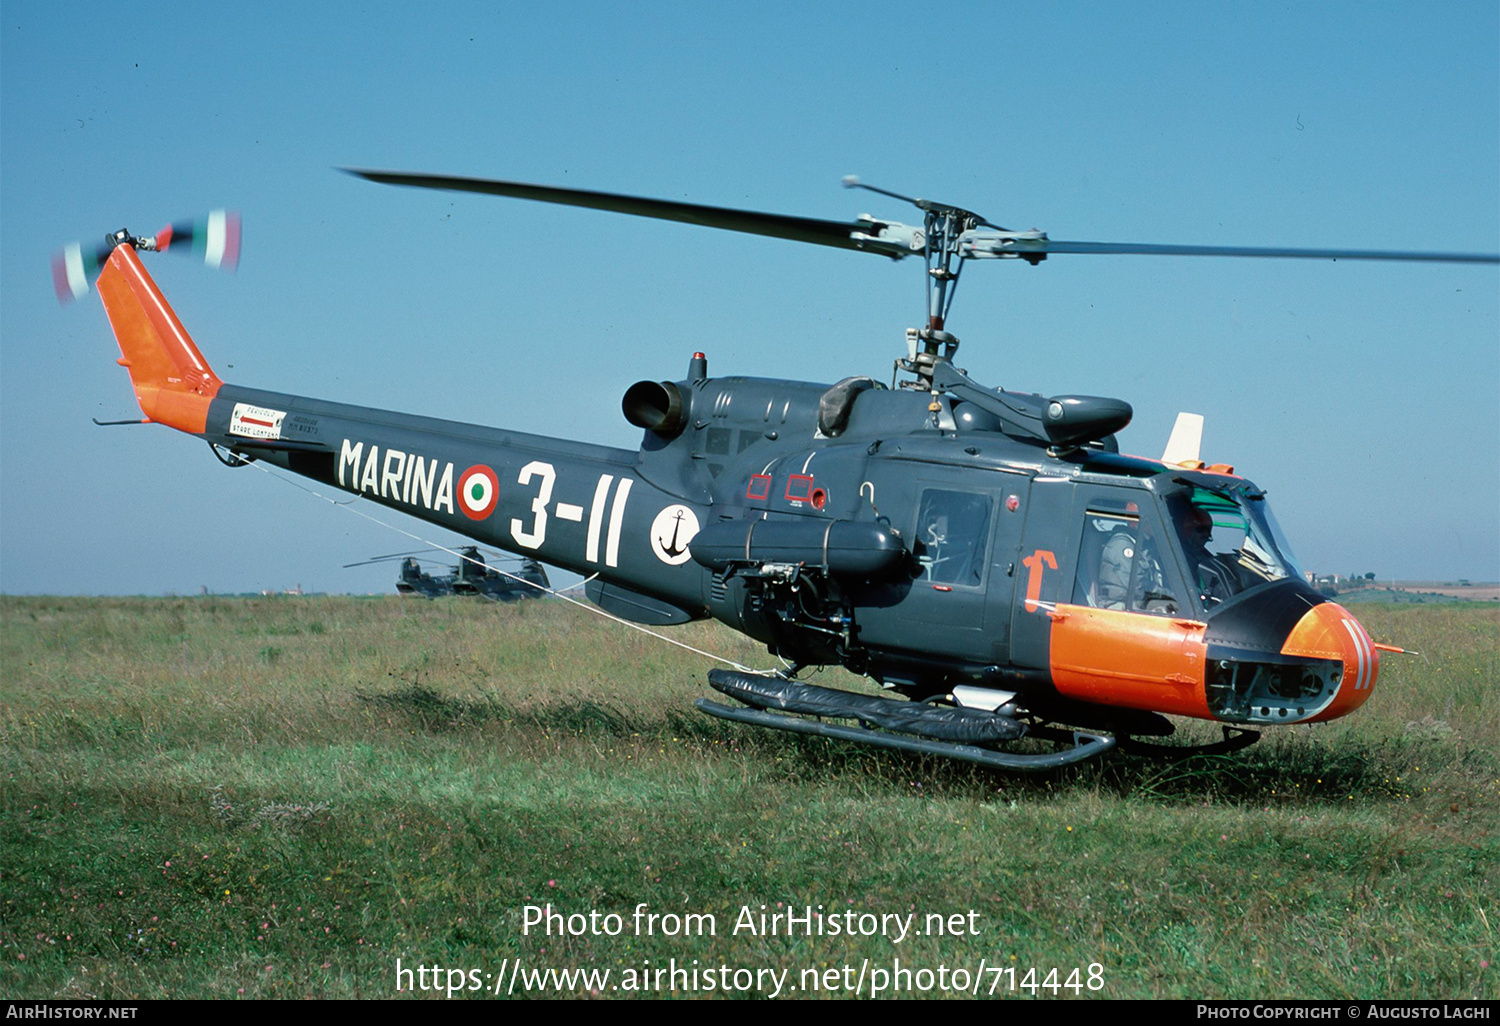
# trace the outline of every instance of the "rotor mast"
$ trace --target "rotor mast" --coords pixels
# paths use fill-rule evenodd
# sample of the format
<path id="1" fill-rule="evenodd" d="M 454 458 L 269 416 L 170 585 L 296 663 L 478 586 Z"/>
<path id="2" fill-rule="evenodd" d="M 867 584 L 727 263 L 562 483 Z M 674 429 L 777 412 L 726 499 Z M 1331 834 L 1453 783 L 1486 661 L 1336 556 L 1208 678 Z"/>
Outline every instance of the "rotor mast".
<path id="1" fill-rule="evenodd" d="M 992 227 L 981 216 L 962 208 L 906 196 L 864 183 L 853 175 L 842 180 L 846 188 L 861 188 L 912 204 L 924 212 L 924 226 L 921 237 L 913 240 L 924 252 L 926 267 L 927 322 L 923 328 L 908 330 L 908 357 L 896 361 L 899 368 L 916 376 L 919 381 L 910 383 L 913 388 L 932 389 L 932 368 L 938 361 L 951 360 L 959 347 L 959 339 L 944 328 L 966 258 L 959 240 L 979 226 Z"/>

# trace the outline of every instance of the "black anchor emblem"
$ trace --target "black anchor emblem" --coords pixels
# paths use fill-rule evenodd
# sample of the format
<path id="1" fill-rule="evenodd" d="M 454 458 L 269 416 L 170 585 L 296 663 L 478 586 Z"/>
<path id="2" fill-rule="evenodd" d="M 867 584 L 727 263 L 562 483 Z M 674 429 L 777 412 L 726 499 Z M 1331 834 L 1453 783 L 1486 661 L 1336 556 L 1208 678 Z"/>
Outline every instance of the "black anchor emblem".
<path id="1" fill-rule="evenodd" d="M 684 517 L 685 510 L 678 510 L 674 519 L 674 527 L 670 544 L 662 544 L 662 551 L 668 556 L 674 558 L 687 550 L 686 544 L 678 545 L 678 540 L 680 536 L 681 523 Z"/>

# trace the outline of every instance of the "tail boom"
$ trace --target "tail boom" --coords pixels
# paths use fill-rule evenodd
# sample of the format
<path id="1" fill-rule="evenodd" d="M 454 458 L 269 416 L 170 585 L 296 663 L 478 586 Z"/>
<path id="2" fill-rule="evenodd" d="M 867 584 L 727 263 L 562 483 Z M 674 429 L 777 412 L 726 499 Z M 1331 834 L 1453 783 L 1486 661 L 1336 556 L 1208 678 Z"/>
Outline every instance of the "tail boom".
<path id="1" fill-rule="evenodd" d="M 670 472 L 643 473 L 639 452 L 248 388 L 224 382 L 213 372 L 129 244 L 120 244 L 110 255 L 96 284 L 143 413 L 150 420 L 202 438 L 220 449 L 279 467 L 498 548 L 591 576 L 615 587 L 614 601 L 680 622 L 707 615 L 704 573 L 690 561 L 687 543 L 710 514 L 703 482 L 678 481 Z"/>

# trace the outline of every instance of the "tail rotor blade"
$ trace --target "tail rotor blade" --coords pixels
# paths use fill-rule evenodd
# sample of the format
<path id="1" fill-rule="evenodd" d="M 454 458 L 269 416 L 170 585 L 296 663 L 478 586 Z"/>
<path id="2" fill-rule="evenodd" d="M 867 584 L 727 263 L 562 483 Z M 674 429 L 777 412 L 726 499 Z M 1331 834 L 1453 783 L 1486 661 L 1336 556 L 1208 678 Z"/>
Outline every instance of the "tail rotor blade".
<path id="1" fill-rule="evenodd" d="M 201 255 L 206 265 L 217 269 L 234 270 L 239 261 L 241 238 L 241 220 L 237 211 L 213 210 L 204 218 L 172 223 L 160 230 L 153 239 L 159 252 L 175 247 L 180 251 Z"/>
<path id="2" fill-rule="evenodd" d="M 64 305 L 87 294 L 113 249 L 112 245 L 101 245 L 86 251 L 79 242 L 73 242 L 56 252 L 52 259 L 52 274 L 55 292 L 60 303 Z"/>

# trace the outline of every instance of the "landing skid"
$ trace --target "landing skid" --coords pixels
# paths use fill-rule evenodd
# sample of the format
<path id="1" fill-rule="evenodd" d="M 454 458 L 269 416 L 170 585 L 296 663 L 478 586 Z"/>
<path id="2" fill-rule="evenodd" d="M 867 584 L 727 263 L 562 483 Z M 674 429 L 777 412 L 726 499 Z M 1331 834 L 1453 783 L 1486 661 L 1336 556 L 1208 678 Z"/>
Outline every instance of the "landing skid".
<path id="1" fill-rule="evenodd" d="M 833 738 L 881 748 L 918 752 L 1009 770 L 1037 772 L 1077 763 L 1103 754 L 1115 745 L 1114 737 L 1023 724 L 1009 717 L 969 709 L 940 708 L 807 685 L 784 679 L 716 670 L 710 673 L 711 685 L 752 708 L 730 707 L 704 698 L 696 701 L 697 709 L 718 718 L 791 732 Z M 1067 747 L 1052 753 L 1020 754 L 1003 752 L 962 742 L 1018 740 L 1025 735 Z M 856 720 L 861 727 L 826 722 L 830 719 Z"/>
<path id="2" fill-rule="evenodd" d="M 1240 729 L 1223 726 L 1223 740 L 1202 745 L 1180 746 L 1164 745 L 1143 741 L 1127 735 L 1120 735 L 1118 739 L 1120 749 L 1129 753 L 1168 759 L 1182 759 L 1194 756 L 1225 754 L 1246 748 L 1258 742 L 1262 735 L 1257 731 Z"/>

